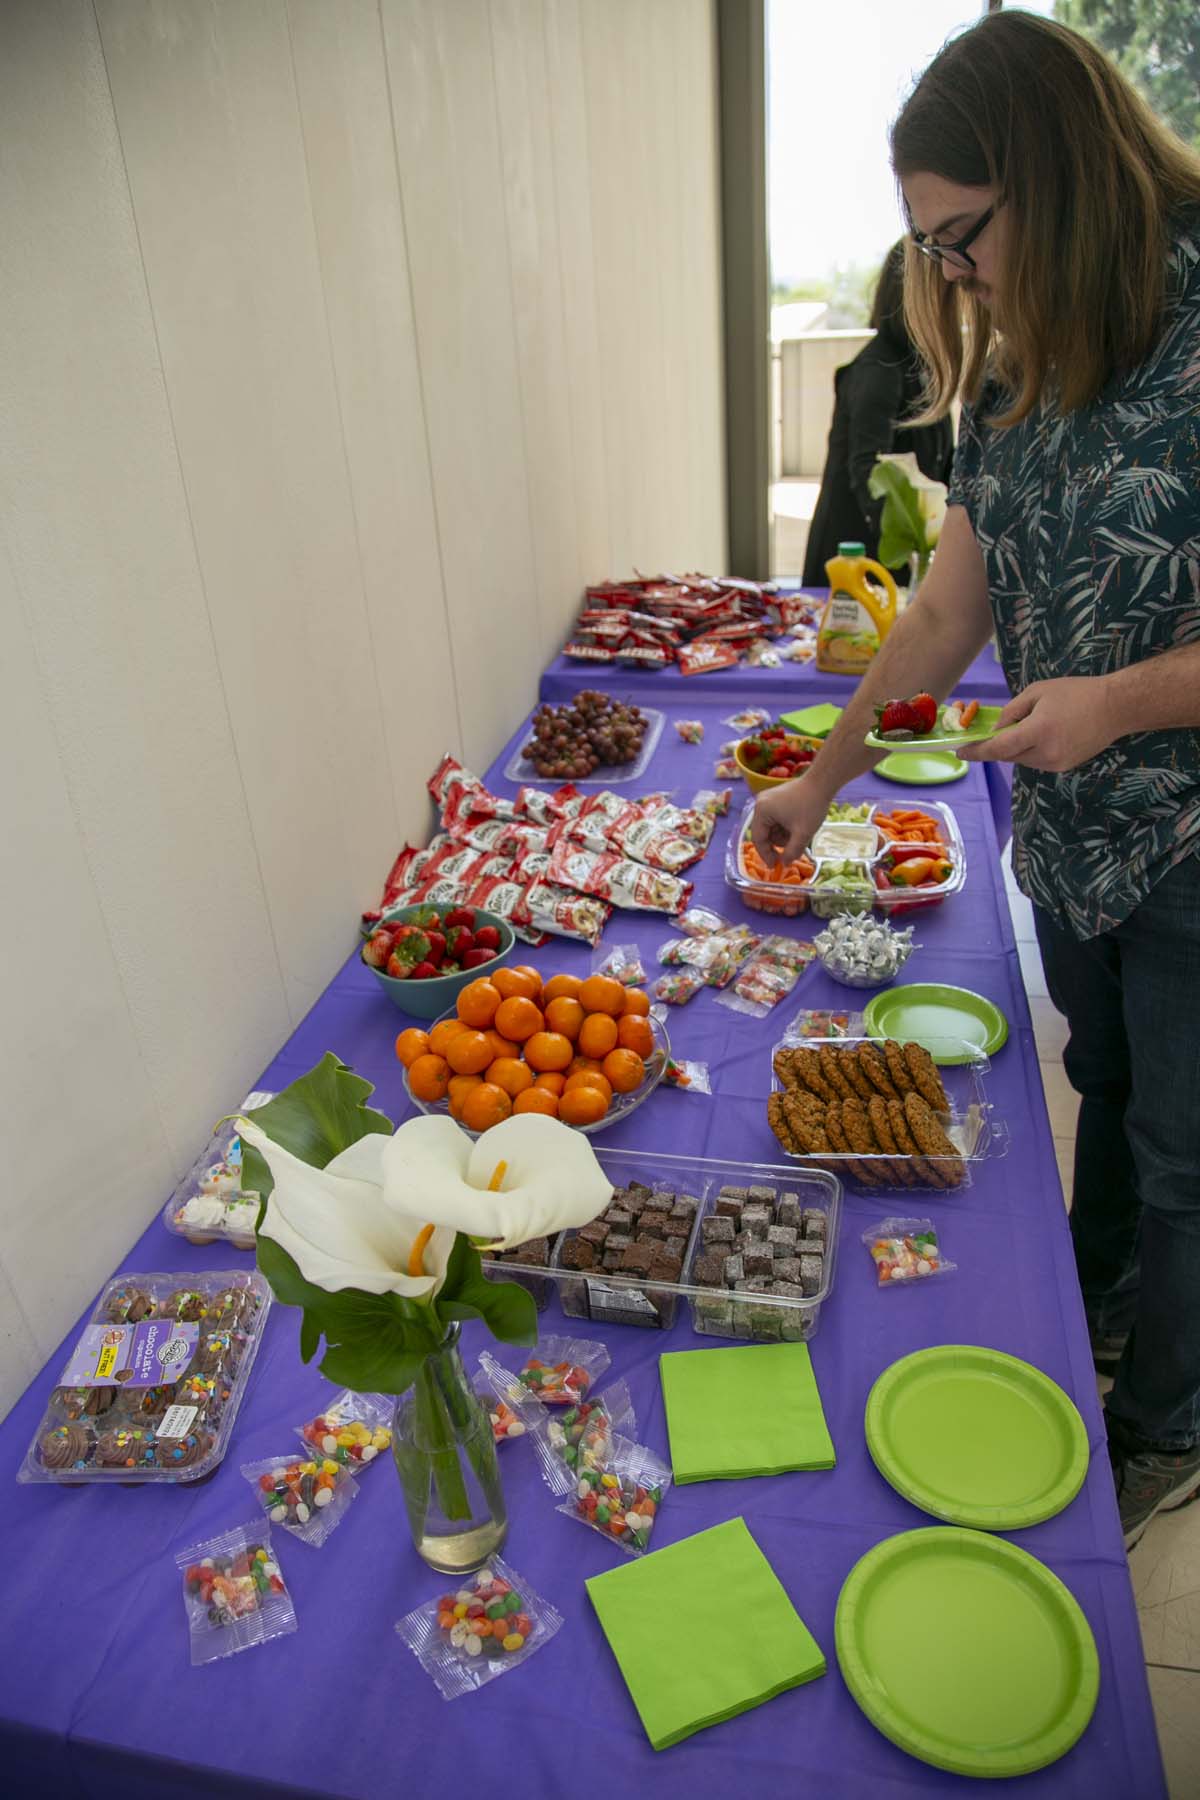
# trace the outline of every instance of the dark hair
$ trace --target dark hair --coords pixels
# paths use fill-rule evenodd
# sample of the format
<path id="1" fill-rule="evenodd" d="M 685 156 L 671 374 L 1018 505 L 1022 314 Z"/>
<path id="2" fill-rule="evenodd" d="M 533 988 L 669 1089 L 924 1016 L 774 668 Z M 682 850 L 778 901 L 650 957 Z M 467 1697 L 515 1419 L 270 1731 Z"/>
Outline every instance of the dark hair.
<path id="1" fill-rule="evenodd" d="M 939 268 L 908 244 L 904 303 L 910 330 L 930 371 L 925 420 L 944 415 L 958 391 L 975 400 L 990 364 L 1013 398 L 997 424 L 1010 425 L 1027 416 L 1049 386 L 1062 413 L 1093 401 L 1113 374 L 1144 361 L 1160 329 L 1172 210 L 1200 202 L 1200 159 L 1158 119 L 1111 62 L 1081 35 L 1021 10 L 990 14 L 946 45 L 924 73 L 891 129 L 892 163 L 898 179 L 924 171 L 956 184 L 995 190 L 1005 249 L 996 281 L 1000 332 L 984 300 L 945 280 Z"/>
<path id="2" fill-rule="evenodd" d="M 871 328 L 892 338 L 911 353 L 914 348 L 904 320 L 904 292 L 905 240 L 899 240 L 888 252 L 881 267 L 874 292 L 869 322 Z"/>

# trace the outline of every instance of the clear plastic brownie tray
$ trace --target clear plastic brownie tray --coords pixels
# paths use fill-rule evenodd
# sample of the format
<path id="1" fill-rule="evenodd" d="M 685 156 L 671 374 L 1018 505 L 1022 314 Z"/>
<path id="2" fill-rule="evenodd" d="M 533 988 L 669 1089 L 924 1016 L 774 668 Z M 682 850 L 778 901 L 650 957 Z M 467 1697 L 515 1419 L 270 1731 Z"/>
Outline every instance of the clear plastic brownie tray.
<path id="1" fill-rule="evenodd" d="M 270 1288 L 258 1271 L 121 1274 L 107 1283 L 60 1377 L 18 1473 L 19 1482 L 191 1484 L 212 1474 L 223 1458 L 262 1337 L 271 1302 Z"/>
<path id="2" fill-rule="evenodd" d="M 810 1148 L 796 1150 L 779 1138 L 784 1154 L 812 1167 L 828 1169 L 865 1190 L 952 1192 L 969 1184 L 974 1164 L 1007 1154 L 1010 1139 L 1007 1124 L 997 1116 L 983 1080 L 990 1071 L 989 1060 L 964 1042 L 964 1059 L 953 1066 L 928 1066 L 945 1094 L 945 1106 L 931 1088 L 924 1096 L 905 1062 L 907 1081 L 924 1103 L 911 1118 L 903 1088 L 890 1067 L 885 1040 L 862 1037 L 802 1039 L 789 1033 L 772 1048 L 772 1087 L 768 1113 L 778 1138 L 776 1098 L 790 1092 L 802 1097 L 804 1118 L 792 1119 L 785 1108 L 781 1123 L 794 1143 L 798 1124 L 808 1137 Z M 821 1055 L 833 1055 L 836 1068 L 847 1053 L 855 1059 L 868 1093 L 860 1093 L 853 1073 L 842 1075 L 855 1103 L 850 1120 L 842 1114 L 843 1094 L 827 1064 L 820 1072 L 833 1097 L 833 1105 L 799 1077 L 792 1053 Z M 880 1057 L 890 1074 L 900 1110 L 899 1116 L 859 1063 L 864 1047 Z M 883 1101 L 883 1111 L 870 1105 L 875 1098 Z"/>
<path id="3" fill-rule="evenodd" d="M 757 877 L 748 872 L 744 859 L 755 801 L 749 800 L 735 829 L 728 834 L 724 876 L 749 908 L 793 917 L 809 906 L 815 916 L 825 918 L 840 912 L 863 913 L 873 908 L 892 913 L 936 903 L 961 890 L 966 878 L 966 857 L 960 829 L 951 808 L 942 802 L 924 802 L 920 810 L 938 819 L 944 839 L 943 845 L 928 845 L 929 852 L 940 851 L 952 865 L 952 873 L 945 882 L 893 888 L 879 886 L 893 849 L 915 852 L 917 845 L 892 845 L 873 823 L 876 813 L 889 810 L 879 801 L 868 802 L 865 821 L 826 821 L 815 836 L 810 856 L 815 869 L 809 882 L 772 882 Z M 852 863 L 861 871 L 861 887 L 848 888 L 831 883 L 828 872 Z M 845 837 L 848 849 L 838 849 L 835 833 Z"/>
<path id="4" fill-rule="evenodd" d="M 239 1249 L 253 1250 L 260 1195 L 242 1190 L 241 1140 L 226 1121 L 213 1130 L 206 1146 L 172 1194 L 161 1215 L 166 1228 L 199 1247 L 222 1240 Z M 243 1113 L 264 1105 L 275 1096 L 269 1091 L 256 1091 L 248 1094 L 237 1111 Z"/>
<path id="5" fill-rule="evenodd" d="M 554 1285 L 567 1317 L 665 1330 L 675 1322 L 681 1298 L 690 1305 L 693 1328 L 700 1334 L 765 1341 L 807 1339 L 814 1334 L 835 1273 L 842 1183 L 828 1171 L 636 1151 L 597 1149 L 597 1157 L 617 1192 L 594 1225 L 562 1233 L 544 1266 L 515 1261 L 489 1264 L 488 1274 L 498 1279 L 536 1278 L 547 1294 Z M 679 1274 L 666 1279 L 678 1256 Z"/>

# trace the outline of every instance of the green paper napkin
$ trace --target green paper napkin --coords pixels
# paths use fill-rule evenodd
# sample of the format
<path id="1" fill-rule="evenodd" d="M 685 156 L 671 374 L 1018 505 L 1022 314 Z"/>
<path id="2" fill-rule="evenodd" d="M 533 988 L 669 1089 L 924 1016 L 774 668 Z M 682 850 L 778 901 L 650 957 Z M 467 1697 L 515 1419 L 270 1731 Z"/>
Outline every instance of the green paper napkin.
<path id="1" fill-rule="evenodd" d="M 675 1484 L 833 1467 L 836 1460 L 806 1344 L 780 1343 L 661 1354 L 660 1365 Z"/>
<path id="2" fill-rule="evenodd" d="M 783 725 L 801 734 L 824 739 L 830 732 L 842 714 L 842 707 L 827 703 L 819 703 L 803 709 L 781 714 L 780 719 Z"/>
<path id="3" fill-rule="evenodd" d="M 586 1588 L 653 1748 L 664 1749 L 699 1730 L 750 1709 L 825 1672 L 825 1659 L 741 1516 L 585 1581 Z M 735 1605 L 723 1611 L 723 1628 L 714 1631 L 714 1594 L 734 1596 Z"/>

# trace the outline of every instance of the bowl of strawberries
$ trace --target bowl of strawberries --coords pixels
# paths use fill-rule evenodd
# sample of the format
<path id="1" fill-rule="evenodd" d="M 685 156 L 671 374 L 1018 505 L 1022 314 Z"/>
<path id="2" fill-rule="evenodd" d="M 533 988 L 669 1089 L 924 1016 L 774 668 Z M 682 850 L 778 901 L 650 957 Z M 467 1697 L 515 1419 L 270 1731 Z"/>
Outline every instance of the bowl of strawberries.
<path id="1" fill-rule="evenodd" d="M 736 747 L 735 758 L 751 793 L 759 793 L 805 773 L 822 745 L 822 740 L 793 732 L 780 725 L 772 725 L 740 741 Z"/>
<path id="2" fill-rule="evenodd" d="M 512 955 L 516 941 L 509 923 L 498 915 L 470 906 L 442 907 L 428 904 L 399 908 L 385 919 L 370 922 L 359 955 L 395 1006 L 418 1018 L 436 1018 L 453 1006 L 461 989 L 484 973 L 504 963 Z"/>

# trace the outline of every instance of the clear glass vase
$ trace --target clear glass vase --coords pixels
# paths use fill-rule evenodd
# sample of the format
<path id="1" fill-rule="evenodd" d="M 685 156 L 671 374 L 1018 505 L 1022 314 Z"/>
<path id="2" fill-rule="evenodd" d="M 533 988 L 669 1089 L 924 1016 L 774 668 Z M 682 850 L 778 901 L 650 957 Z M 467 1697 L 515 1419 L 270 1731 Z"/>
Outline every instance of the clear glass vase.
<path id="1" fill-rule="evenodd" d="M 507 1519 L 492 1428 L 487 1411 L 471 1385 L 458 1348 L 459 1330 L 455 1325 L 440 1348 L 426 1357 L 412 1387 L 397 1400 L 393 1426 L 393 1452 L 417 1553 L 435 1570 L 458 1576 L 479 1567 L 500 1550 L 507 1535 Z"/>

